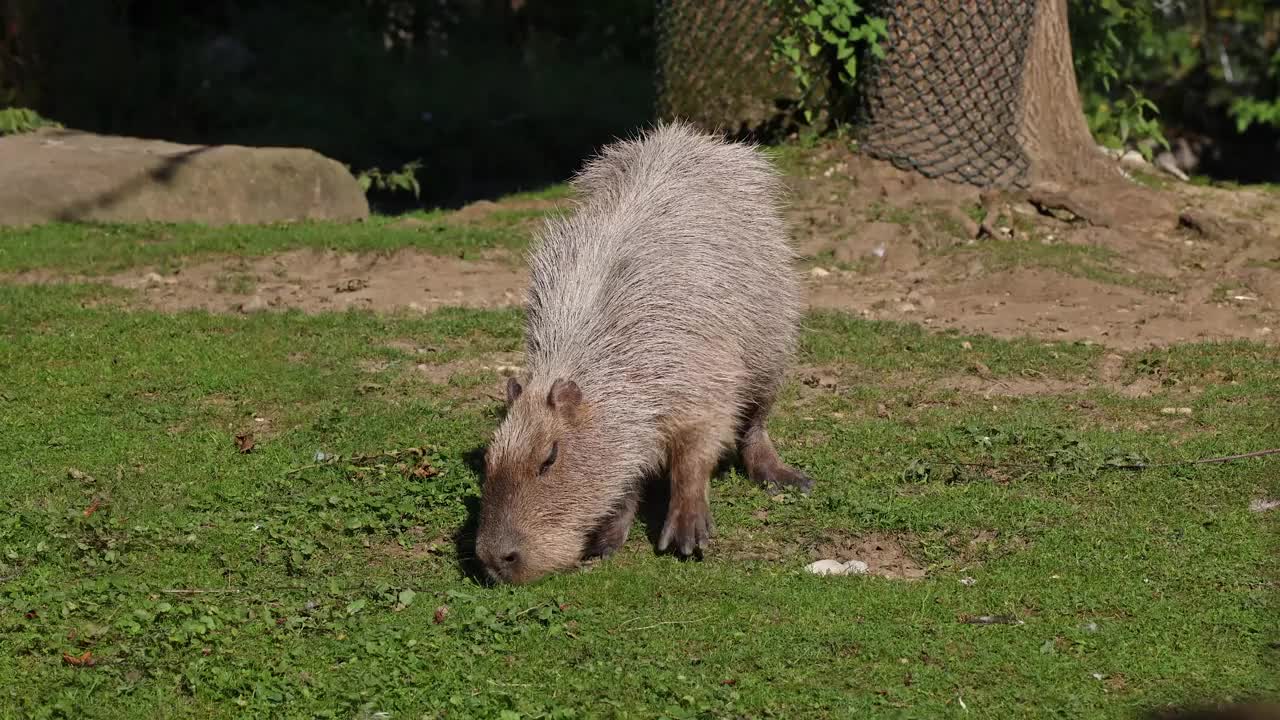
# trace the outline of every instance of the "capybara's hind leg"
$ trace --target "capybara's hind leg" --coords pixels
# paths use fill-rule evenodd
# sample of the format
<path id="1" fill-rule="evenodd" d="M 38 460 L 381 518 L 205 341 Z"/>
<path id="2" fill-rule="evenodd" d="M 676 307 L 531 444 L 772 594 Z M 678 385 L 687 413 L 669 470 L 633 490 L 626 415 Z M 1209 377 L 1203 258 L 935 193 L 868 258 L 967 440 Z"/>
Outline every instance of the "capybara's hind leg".
<path id="1" fill-rule="evenodd" d="M 625 544 L 636 515 L 640 502 L 640 494 L 638 490 L 630 493 L 619 508 L 608 518 L 594 534 L 584 554 L 585 558 L 600 557 L 608 557 L 617 551 Z"/>
<path id="2" fill-rule="evenodd" d="M 779 455 L 765 427 L 765 422 L 772 403 L 758 405 L 749 416 L 738 439 L 738 448 L 749 478 L 767 490 L 776 491 L 792 489 L 808 494 L 812 489 L 815 482 L 807 474 L 786 464 Z"/>
<path id="3" fill-rule="evenodd" d="M 659 552 L 671 551 L 686 557 L 698 553 L 708 545 L 714 529 L 708 498 L 710 479 L 723 449 L 718 433 L 707 424 L 699 424 L 680 430 L 671 440 L 669 464 L 671 488 L 667 515 L 657 548 Z"/>

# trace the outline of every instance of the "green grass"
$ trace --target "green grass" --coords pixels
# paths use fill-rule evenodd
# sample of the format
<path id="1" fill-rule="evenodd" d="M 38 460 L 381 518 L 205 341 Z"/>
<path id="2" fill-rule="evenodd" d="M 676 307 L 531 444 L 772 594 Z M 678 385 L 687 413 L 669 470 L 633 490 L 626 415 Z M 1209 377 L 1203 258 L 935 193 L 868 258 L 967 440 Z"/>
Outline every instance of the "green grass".
<path id="1" fill-rule="evenodd" d="M 685 563 L 654 555 L 639 526 L 626 549 L 612 561 L 523 588 L 478 587 L 460 569 L 456 538 L 479 496 L 476 458 L 497 418 L 500 378 L 480 366 L 521 346 L 519 312 L 447 310 L 424 316 L 156 313 L 121 310 L 123 291 L 81 285 L 0 287 L 0 678 L 0 717 L 154 718 L 285 717 L 668 717 L 1127 718 L 1149 705 L 1277 692 L 1276 516 L 1248 512 L 1250 498 L 1280 495 L 1274 461 L 1116 472 L 1108 461 L 1185 459 L 1280 446 L 1274 399 L 1280 392 L 1280 362 L 1267 347 L 1246 343 L 1189 346 L 1129 355 L 1123 373 L 1162 377 L 1161 394 L 1128 400 L 1097 387 L 1069 394 L 986 399 L 937 387 L 982 362 L 994 377 L 1093 378 L 1101 348 L 944 334 L 824 313 L 807 319 L 801 362 L 838 376 L 834 389 L 791 382 L 772 425 L 782 452 L 820 481 L 813 497 L 772 500 L 732 470 L 713 481 L 713 505 L 720 533 L 706 561 Z M 264 253 L 310 243 L 357 247 L 439 242 L 437 234 L 370 224 L 348 228 L 183 231 L 158 247 L 140 240 L 172 229 L 55 229 L 0 238 L 6 269 L 74 262 L 84 271 L 177 258 L 182 251 Z M 822 578 L 802 572 L 817 542 L 872 536 L 897 539 L 929 573 L 916 583 L 872 577 Z M 456 365 L 453 381 L 432 385 L 417 363 Z M 1021 625 L 964 625 L 964 615 L 1016 615 Z M 1027 465 L 995 469 L 930 464 L 934 459 Z M 238 453 L 234 437 L 253 431 L 253 452 Z M 316 452 L 370 458 L 318 464 Z M 1191 417 L 1161 413 L 1172 405 L 1192 407 Z M 88 651 L 92 668 L 68 664 Z M 37 238 L 63 240 L 42 250 Z"/>
<path id="2" fill-rule="evenodd" d="M 0 273 L 52 269 L 65 273 L 95 275 L 148 265 L 164 268 L 182 259 L 218 254 L 257 256 L 299 248 L 313 248 L 343 251 L 378 251 L 410 247 L 432 252 L 466 256 L 488 249 L 520 250 L 527 245 L 530 229 L 554 206 L 514 209 L 499 206 L 481 222 L 468 221 L 459 213 L 438 210 L 395 217 L 375 216 L 362 223 L 306 223 L 253 226 L 210 227 L 192 224 L 51 224 L 25 228 L 0 228 Z M 525 202 L 561 200 L 569 196 L 567 186 L 555 185 L 541 191 L 514 195 L 506 199 Z"/>

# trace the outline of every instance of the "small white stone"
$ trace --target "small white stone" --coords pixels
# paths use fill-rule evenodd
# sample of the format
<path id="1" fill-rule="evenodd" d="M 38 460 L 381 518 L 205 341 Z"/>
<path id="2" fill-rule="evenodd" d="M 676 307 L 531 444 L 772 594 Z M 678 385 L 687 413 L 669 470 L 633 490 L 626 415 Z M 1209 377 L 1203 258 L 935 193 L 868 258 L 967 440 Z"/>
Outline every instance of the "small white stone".
<path id="1" fill-rule="evenodd" d="M 1280 507 L 1280 499 L 1273 499 L 1259 498 L 1251 501 L 1249 505 L 1249 511 L 1256 513 L 1263 513 Z"/>
<path id="2" fill-rule="evenodd" d="M 973 586 L 977 582 L 975 578 L 967 576 L 961 579 L 960 583 L 966 586 Z"/>
<path id="3" fill-rule="evenodd" d="M 846 574 L 865 574 L 869 571 L 869 567 L 866 562 L 854 559 L 843 564 L 844 572 Z"/>
<path id="4" fill-rule="evenodd" d="M 845 571 L 845 565 L 838 560 L 830 559 L 826 559 L 813 562 L 805 567 L 808 572 L 820 575 L 842 575 Z"/>
<path id="5" fill-rule="evenodd" d="M 813 267 L 809 273 L 810 277 L 815 278 L 822 278 L 826 277 L 830 275 L 830 271 L 824 268 L 820 267 Z"/>

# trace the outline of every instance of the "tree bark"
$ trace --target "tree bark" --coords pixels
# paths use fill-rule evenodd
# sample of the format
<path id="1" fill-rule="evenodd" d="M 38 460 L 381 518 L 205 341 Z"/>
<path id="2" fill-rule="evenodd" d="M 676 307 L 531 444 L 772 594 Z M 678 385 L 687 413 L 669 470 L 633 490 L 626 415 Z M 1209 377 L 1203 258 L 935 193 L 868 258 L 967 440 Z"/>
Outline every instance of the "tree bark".
<path id="1" fill-rule="evenodd" d="M 1099 152 L 1085 121 L 1074 69 L 1068 24 L 1067 0 L 1038 0 L 1024 67 L 1019 116 L 1020 141 L 1030 162 L 1029 179 L 1031 184 L 1049 183 L 1073 186 L 1115 181 L 1119 171 Z"/>

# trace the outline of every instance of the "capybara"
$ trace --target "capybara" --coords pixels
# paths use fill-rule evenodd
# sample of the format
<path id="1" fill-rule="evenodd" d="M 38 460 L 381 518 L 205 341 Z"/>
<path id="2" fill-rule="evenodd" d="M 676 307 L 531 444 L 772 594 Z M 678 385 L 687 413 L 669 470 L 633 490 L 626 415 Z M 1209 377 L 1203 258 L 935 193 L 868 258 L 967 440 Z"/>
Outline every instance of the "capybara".
<path id="1" fill-rule="evenodd" d="M 526 370 L 506 385 L 507 412 L 488 447 L 476 551 L 489 576 L 498 582 L 525 583 L 617 550 L 625 541 L 638 508 L 643 480 L 664 471 L 670 476 L 670 499 L 657 550 L 700 555 L 714 530 L 708 499 L 710 477 L 726 451 L 736 445 L 749 478 L 762 486 L 810 491 L 811 477 L 781 461 L 765 425 L 795 350 L 804 303 L 781 205 L 784 190 L 776 170 L 755 146 L 721 139 L 678 122 L 658 125 L 637 138 L 616 142 L 588 161 L 572 181 L 577 197 L 571 215 L 550 219 L 530 251 L 531 278 L 526 307 Z"/>

